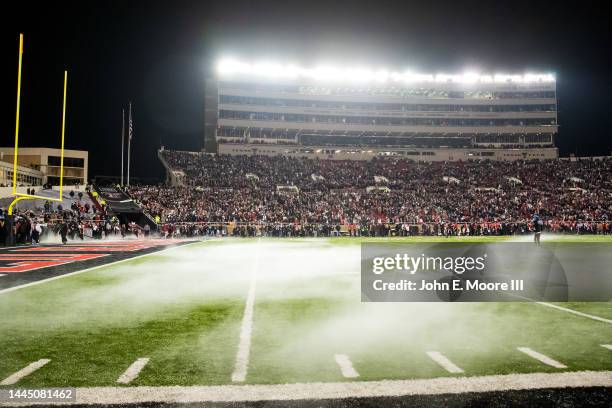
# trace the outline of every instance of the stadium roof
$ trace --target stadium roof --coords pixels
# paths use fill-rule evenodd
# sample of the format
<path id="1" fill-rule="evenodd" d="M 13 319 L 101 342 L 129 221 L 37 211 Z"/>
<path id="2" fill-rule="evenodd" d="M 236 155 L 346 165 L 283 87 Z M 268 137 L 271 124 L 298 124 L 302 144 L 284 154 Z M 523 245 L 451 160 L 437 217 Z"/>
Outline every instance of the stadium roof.
<path id="1" fill-rule="evenodd" d="M 513 83 L 550 83 L 555 82 L 555 76 L 550 73 L 498 74 L 481 74 L 474 72 L 467 72 L 459 74 L 447 74 L 443 73 L 433 74 L 416 73 L 408 71 L 400 72 L 383 69 L 374 70 L 360 67 L 339 67 L 328 65 L 321 65 L 311 68 L 307 68 L 292 64 L 284 64 L 266 61 L 248 62 L 227 58 L 219 61 L 217 65 L 217 71 L 219 75 L 241 75 L 271 79 L 293 79 L 304 78 L 323 81 L 374 82 L 383 83 L 388 82 L 423 83 L 430 82 L 445 83 L 449 82 L 460 83 L 496 83 L 500 84 Z"/>

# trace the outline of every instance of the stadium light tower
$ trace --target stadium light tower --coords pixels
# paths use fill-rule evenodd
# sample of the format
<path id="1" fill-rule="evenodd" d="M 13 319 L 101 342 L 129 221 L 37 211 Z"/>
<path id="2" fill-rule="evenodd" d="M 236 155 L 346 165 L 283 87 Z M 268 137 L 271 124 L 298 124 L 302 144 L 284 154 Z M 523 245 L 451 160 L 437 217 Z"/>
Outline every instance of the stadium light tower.
<path id="1" fill-rule="evenodd" d="M 483 75 L 473 72 L 466 72 L 462 74 L 452 74 L 440 73 L 435 75 L 423 73 L 399 72 L 382 68 L 374 70 L 362 67 L 340 67 L 329 64 L 321 64 L 311 68 L 300 67 L 294 64 L 284 64 L 267 61 L 261 61 L 250 63 L 231 58 L 223 58 L 217 64 L 217 73 L 222 76 L 241 76 L 272 79 L 296 79 L 300 78 L 328 82 L 358 82 L 385 83 L 389 81 L 413 83 L 455 83 L 462 84 L 481 83 L 485 84 L 494 83 L 502 84 L 507 83 L 517 83 L 517 84 L 538 82 L 549 83 L 555 82 L 555 76 L 551 74 L 538 74 L 528 73 L 521 75 L 498 74 L 492 75 Z"/>

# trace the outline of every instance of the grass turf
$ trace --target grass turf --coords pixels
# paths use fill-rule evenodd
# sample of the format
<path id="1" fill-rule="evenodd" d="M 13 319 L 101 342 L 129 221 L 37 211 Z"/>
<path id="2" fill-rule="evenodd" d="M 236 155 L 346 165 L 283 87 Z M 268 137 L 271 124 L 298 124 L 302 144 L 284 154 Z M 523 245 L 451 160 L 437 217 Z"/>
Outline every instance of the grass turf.
<path id="1" fill-rule="evenodd" d="M 334 353 L 348 354 L 362 380 L 424 378 L 450 375 L 424 354 L 431 350 L 442 352 L 469 375 L 559 371 L 518 352 L 515 347 L 528 346 L 567 365 L 569 370 L 612 370 L 612 352 L 599 345 L 612 343 L 612 326 L 532 303 L 420 304 L 377 304 L 360 302 L 359 269 L 359 243 L 367 239 L 328 239 L 324 240 L 238 239 L 202 243 L 153 255 L 0 295 L 0 380 L 39 358 L 50 358 L 52 362 L 19 382 L 18 386 L 88 386 L 113 385 L 121 373 L 139 356 L 152 359 L 132 385 L 230 384 L 239 338 L 240 329 L 250 274 L 257 272 L 257 288 L 247 383 L 276 383 L 344 380 L 334 360 Z M 610 303 L 570 303 L 562 306 L 608 318 L 612 317 Z M 567 240 L 610 242 L 610 238 L 571 237 Z M 405 242 L 429 242 L 433 239 L 396 238 L 390 240 Z M 499 240 L 479 237 L 479 241 Z"/>

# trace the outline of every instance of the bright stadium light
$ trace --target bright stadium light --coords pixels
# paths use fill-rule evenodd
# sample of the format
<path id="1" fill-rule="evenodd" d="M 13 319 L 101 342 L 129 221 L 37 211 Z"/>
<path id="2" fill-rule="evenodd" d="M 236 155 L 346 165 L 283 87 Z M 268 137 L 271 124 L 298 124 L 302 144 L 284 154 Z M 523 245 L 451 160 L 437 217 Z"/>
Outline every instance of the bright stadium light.
<path id="1" fill-rule="evenodd" d="M 494 77 L 494 82 L 497 83 L 503 83 L 508 81 L 509 80 L 509 76 L 504 74 L 495 74 Z"/>
<path id="2" fill-rule="evenodd" d="M 391 80 L 395 82 L 405 82 L 406 80 L 406 72 L 402 73 L 398 72 L 391 72 L 390 75 Z"/>
<path id="3" fill-rule="evenodd" d="M 499 83 L 513 82 L 517 82 L 518 83 L 523 82 L 523 77 L 520 75 L 497 74 L 496 74 L 494 77 L 494 82 Z"/>
<path id="4" fill-rule="evenodd" d="M 231 59 L 223 59 L 218 63 L 217 69 L 220 74 L 233 74 L 237 73 L 242 74 L 249 74 L 252 70 L 250 64 Z"/>
<path id="5" fill-rule="evenodd" d="M 475 83 L 479 81 L 481 77 L 479 74 L 472 72 L 467 72 L 462 75 L 461 82 L 466 83 Z"/>
<path id="6" fill-rule="evenodd" d="M 306 76 L 311 76 L 313 79 L 325 81 L 333 81 L 342 80 L 344 76 L 342 72 L 337 68 L 329 66 L 318 66 L 313 70 L 304 71 L 308 75 Z"/>
<path id="7" fill-rule="evenodd" d="M 409 83 L 428 82 L 433 82 L 434 80 L 434 76 L 430 74 L 423 74 L 407 72 L 402 76 L 404 77 L 404 81 Z"/>
<path id="8" fill-rule="evenodd" d="M 345 78 L 350 81 L 360 82 L 364 82 L 368 81 L 372 77 L 372 73 L 368 70 L 364 68 L 358 68 L 354 69 L 347 69 L 345 72 Z"/>
<path id="9" fill-rule="evenodd" d="M 321 64 L 311 68 L 300 67 L 294 64 L 283 64 L 265 61 L 256 62 L 251 64 L 230 58 L 220 60 L 217 66 L 217 72 L 221 75 L 236 75 L 272 78 L 296 79 L 300 77 L 319 81 L 336 82 L 346 81 L 351 82 L 372 82 L 385 83 L 389 81 L 409 83 L 428 83 L 430 82 L 471 84 L 478 83 L 487 84 L 555 82 L 555 76 L 551 73 L 546 74 L 528 73 L 521 75 L 498 74 L 492 75 L 481 75 L 475 72 L 465 72 L 461 74 L 450 74 L 440 73 L 435 75 L 419 73 L 390 71 L 385 69 L 372 70 L 364 67 L 337 67 L 326 64 Z"/>
<path id="10" fill-rule="evenodd" d="M 286 67 L 284 72 L 284 76 L 288 78 L 296 78 L 300 76 L 300 68 L 295 65 L 291 64 Z"/>
<path id="11" fill-rule="evenodd" d="M 436 74 L 435 77 L 435 82 L 442 83 L 442 82 L 446 82 L 448 78 L 447 79 L 447 75 L 443 74 Z"/>
<path id="12" fill-rule="evenodd" d="M 378 70 L 374 75 L 375 80 L 378 82 L 386 82 L 390 76 L 388 72 L 384 70 Z"/>
<path id="13" fill-rule="evenodd" d="M 268 62 L 261 62 L 255 63 L 252 67 L 252 73 L 255 75 L 268 77 L 273 78 L 277 78 L 286 76 L 288 74 L 288 70 L 280 64 Z"/>
<path id="14" fill-rule="evenodd" d="M 462 76 L 458 75 L 438 74 L 435 77 L 435 82 L 443 83 L 446 82 L 461 82 L 461 80 Z"/>

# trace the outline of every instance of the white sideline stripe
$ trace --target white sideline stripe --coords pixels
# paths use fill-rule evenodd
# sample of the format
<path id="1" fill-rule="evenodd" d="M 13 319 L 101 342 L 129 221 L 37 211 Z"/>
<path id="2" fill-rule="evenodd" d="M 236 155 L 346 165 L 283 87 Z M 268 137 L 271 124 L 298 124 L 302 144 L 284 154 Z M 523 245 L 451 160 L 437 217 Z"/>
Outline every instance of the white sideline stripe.
<path id="1" fill-rule="evenodd" d="M 523 299 L 533 303 L 563 311 L 569 313 L 579 316 L 606 323 L 612 324 L 612 320 L 593 315 L 578 311 L 568 308 L 560 306 L 550 303 L 541 301 L 537 301 L 531 298 L 513 294 L 508 294 L 511 296 Z"/>
<path id="2" fill-rule="evenodd" d="M 561 369 L 567 368 L 567 366 L 549 357 L 531 349 L 527 347 L 518 347 L 517 349 L 522 352 L 535 359 L 543 363 L 556 368 Z"/>
<path id="3" fill-rule="evenodd" d="M 341 370 L 342 374 L 345 378 L 355 378 L 360 377 L 358 373 L 354 368 L 350 359 L 346 354 L 335 354 L 335 361 L 339 366 Z"/>
<path id="4" fill-rule="evenodd" d="M 138 358 L 135 362 L 131 364 L 125 372 L 117 379 L 117 383 L 126 384 L 130 383 L 130 382 L 138 377 L 141 370 L 149 363 L 149 358 Z"/>
<path id="5" fill-rule="evenodd" d="M 536 302 L 536 303 L 541 305 L 546 306 L 553 308 L 570 313 L 580 316 L 588 318 L 594 320 L 604 322 L 610 324 L 612 324 L 612 320 L 593 315 L 581 312 L 553 304 L 545 302 Z"/>
<path id="6" fill-rule="evenodd" d="M 612 387 L 612 371 L 580 371 L 575 372 L 516 374 L 469 377 L 445 377 L 429 379 L 366 381 L 347 381 L 332 383 L 304 383 L 265 385 L 177 386 L 152 387 L 148 386 L 124 387 L 97 387 L 76 389 L 77 400 L 67 404 L 105 404 L 109 405 L 130 404 L 141 404 L 149 402 L 185 403 L 208 402 L 275 401 L 376 397 L 422 395 L 458 394 L 473 392 L 488 392 L 553 388 L 597 387 Z M 45 405 L 44 401 L 38 405 Z"/>
<path id="7" fill-rule="evenodd" d="M 35 371 L 39 369 L 51 361 L 50 359 L 41 359 L 32 363 L 20 370 L 11 375 L 3 380 L 0 385 L 11 385 L 16 383 L 23 378 L 29 375 Z"/>
<path id="8" fill-rule="evenodd" d="M 601 347 L 605 348 L 609 350 L 612 350 L 612 345 L 608 344 L 601 344 Z"/>
<path id="9" fill-rule="evenodd" d="M 258 248 L 256 254 L 256 258 L 251 272 L 249 288 L 244 311 L 243 319 L 241 324 L 240 339 L 233 373 L 231 378 L 233 382 L 245 382 L 248 369 L 253 320 L 257 272 L 259 267 L 260 252 Z M 259 247 L 259 238 L 257 245 Z"/>
<path id="10" fill-rule="evenodd" d="M 445 356 L 439 352 L 435 351 L 429 351 L 425 353 L 433 360 L 449 372 L 455 374 L 464 372 L 465 371 L 456 365 Z"/>
<path id="11" fill-rule="evenodd" d="M 140 255 L 101 265 L 96 266 L 86 269 L 68 273 L 61 275 L 28 283 L 18 286 L 16 286 L 0 290 L 0 295 L 18 290 L 24 288 L 71 276 L 95 270 L 101 268 L 106 267 L 141 258 L 146 256 L 155 255 L 168 251 L 189 246 L 195 244 L 217 240 L 218 239 L 212 239 L 208 240 L 195 241 L 187 244 L 173 246 L 162 250 Z"/>
<path id="12" fill-rule="evenodd" d="M 5 276 L 7 275 L 5 274 L 0 274 L 0 277 Z"/>

